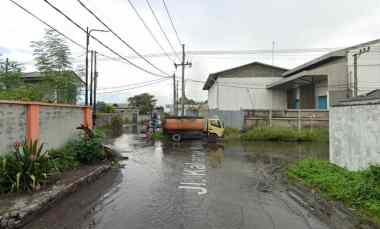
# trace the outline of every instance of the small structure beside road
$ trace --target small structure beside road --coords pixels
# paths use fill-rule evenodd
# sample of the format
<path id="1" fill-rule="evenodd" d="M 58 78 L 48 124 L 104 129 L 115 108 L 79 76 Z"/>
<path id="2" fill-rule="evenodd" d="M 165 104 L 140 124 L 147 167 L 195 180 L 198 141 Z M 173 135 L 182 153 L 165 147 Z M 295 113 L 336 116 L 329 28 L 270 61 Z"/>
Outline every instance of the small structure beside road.
<path id="1" fill-rule="evenodd" d="M 331 107 L 330 112 L 330 161 L 342 167 L 355 171 L 367 169 L 371 165 L 380 164 L 380 90 L 375 90 L 365 95 L 356 97 L 342 101 L 338 104 Z"/>

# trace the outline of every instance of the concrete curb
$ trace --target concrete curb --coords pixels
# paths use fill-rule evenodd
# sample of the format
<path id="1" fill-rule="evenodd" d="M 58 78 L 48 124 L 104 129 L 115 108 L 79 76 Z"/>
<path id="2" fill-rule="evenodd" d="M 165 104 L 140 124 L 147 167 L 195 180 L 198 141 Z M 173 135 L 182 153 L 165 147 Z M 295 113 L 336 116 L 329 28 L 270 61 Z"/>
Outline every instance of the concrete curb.
<path id="1" fill-rule="evenodd" d="M 28 200 L 24 198 L 22 198 L 16 202 L 12 209 L 0 215 L 0 229 L 12 229 L 19 228 L 23 226 L 29 222 L 37 215 L 45 211 L 54 205 L 53 204 L 61 200 L 65 197 L 77 191 L 80 187 L 84 185 L 92 182 L 109 170 L 111 167 L 110 163 L 105 165 L 102 165 L 95 169 L 85 176 L 78 179 L 69 184 L 54 185 L 47 190 L 40 193 L 36 193 L 32 200 Z"/>
<path id="2" fill-rule="evenodd" d="M 321 194 L 313 190 L 306 187 L 300 183 L 294 182 L 288 185 L 288 193 L 291 198 L 299 204 L 309 210 L 313 214 L 318 217 L 324 222 L 331 226 L 335 229 L 380 229 L 380 226 L 373 222 L 369 219 L 362 218 L 355 214 L 353 209 L 349 209 L 339 202 L 326 200 Z"/>

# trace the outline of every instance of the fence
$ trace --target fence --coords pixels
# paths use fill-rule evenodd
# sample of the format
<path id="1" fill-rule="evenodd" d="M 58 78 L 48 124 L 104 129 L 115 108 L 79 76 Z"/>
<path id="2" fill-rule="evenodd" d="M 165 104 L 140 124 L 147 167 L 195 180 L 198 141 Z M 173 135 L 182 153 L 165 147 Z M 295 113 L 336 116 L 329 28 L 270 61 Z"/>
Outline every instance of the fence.
<path id="1" fill-rule="evenodd" d="M 245 110 L 245 119 L 244 128 L 265 127 L 276 127 L 299 128 L 297 129 L 306 128 L 329 128 L 329 111 L 326 110 L 303 109 L 299 110 Z"/>
<path id="2" fill-rule="evenodd" d="M 90 107 L 84 107 L 72 105 L 31 102 L 7 101 L 0 101 L 0 154 L 9 151 L 16 141 L 30 140 L 34 140 L 38 139 L 45 144 L 46 149 L 62 147 L 68 140 L 74 137 L 79 132 L 76 128 L 82 124 L 91 128 L 92 128 L 92 111 Z"/>

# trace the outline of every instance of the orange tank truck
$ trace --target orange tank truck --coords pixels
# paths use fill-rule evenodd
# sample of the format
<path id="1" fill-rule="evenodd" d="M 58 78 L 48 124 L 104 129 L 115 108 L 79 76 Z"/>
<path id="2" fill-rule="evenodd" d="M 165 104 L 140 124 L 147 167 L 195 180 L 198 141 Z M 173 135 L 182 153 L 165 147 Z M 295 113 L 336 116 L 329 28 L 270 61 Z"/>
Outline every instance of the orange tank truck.
<path id="1" fill-rule="evenodd" d="M 178 142 L 184 139 L 195 139 L 199 138 L 208 137 L 214 138 L 223 137 L 224 131 L 223 125 L 221 121 L 217 118 L 211 119 L 207 119 L 200 117 L 168 117 L 164 119 L 163 128 L 164 134 L 168 135 L 174 141 Z"/>

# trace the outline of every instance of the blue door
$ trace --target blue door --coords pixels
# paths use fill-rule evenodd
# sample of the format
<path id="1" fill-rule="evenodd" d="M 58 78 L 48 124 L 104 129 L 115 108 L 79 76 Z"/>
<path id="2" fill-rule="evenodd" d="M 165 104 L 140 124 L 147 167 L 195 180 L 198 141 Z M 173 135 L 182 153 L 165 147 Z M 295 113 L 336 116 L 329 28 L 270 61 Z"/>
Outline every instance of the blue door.
<path id="1" fill-rule="evenodd" d="M 327 96 L 319 96 L 318 99 L 318 109 L 327 109 Z"/>

